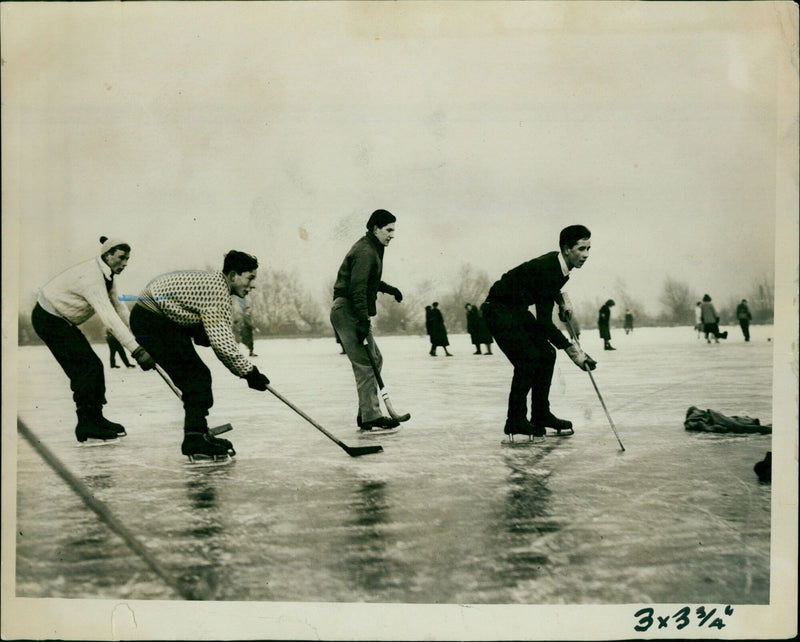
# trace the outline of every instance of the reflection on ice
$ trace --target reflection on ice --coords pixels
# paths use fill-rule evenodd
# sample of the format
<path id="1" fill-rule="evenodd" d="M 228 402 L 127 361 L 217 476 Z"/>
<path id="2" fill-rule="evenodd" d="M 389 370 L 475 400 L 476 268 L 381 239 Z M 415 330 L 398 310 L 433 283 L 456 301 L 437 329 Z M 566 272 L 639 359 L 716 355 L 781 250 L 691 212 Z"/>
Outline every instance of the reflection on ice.
<path id="1" fill-rule="evenodd" d="M 604 354 L 595 376 L 627 451 L 621 454 L 588 379 L 570 363 L 558 361 L 551 400 L 556 414 L 573 420 L 577 434 L 530 445 L 500 446 L 511 367 L 500 357 L 473 357 L 466 337 L 452 337 L 453 359 L 431 360 L 421 337 L 386 337 L 381 343 L 394 398 L 414 416 L 400 431 L 381 440 L 385 453 L 352 459 L 278 401 L 246 389 L 207 354 L 214 379 L 213 423 L 230 422 L 237 456 L 229 465 L 189 466 L 180 454 L 181 407 L 159 379 L 139 370 L 107 372 L 110 415 L 125 425 L 129 435 L 113 445 L 88 449 L 74 442 L 70 393 L 56 364 L 42 348 L 20 350 L 20 416 L 176 576 L 207 598 L 230 600 L 457 603 L 583 603 L 680 602 L 763 603 L 769 600 L 770 485 L 759 484 L 752 467 L 771 446 L 770 435 L 736 436 L 686 433 L 682 420 L 689 405 L 771 420 L 771 346 L 754 330 L 752 343 L 696 344 L 690 329 L 643 330 L 619 337 L 616 353 Z M 173 599 L 173 593 L 54 476 L 29 446 L 20 442 L 18 455 L 17 596 Z M 354 422 L 356 402 L 349 368 L 332 340 L 274 340 L 258 344 L 259 362 L 288 397 L 348 444 L 360 443 Z"/>

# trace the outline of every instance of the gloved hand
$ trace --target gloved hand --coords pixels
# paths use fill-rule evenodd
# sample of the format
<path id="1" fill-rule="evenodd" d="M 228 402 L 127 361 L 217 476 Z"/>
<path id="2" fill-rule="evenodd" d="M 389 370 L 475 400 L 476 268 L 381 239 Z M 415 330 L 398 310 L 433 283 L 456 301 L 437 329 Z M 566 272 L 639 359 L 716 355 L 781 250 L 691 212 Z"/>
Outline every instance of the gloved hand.
<path id="1" fill-rule="evenodd" d="M 356 326 L 356 336 L 359 343 L 363 344 L 365 340 L 369 334 L 370 328 L 370 322 L 368 318 L 366 321 L 359 321 Z"/>
<path id="2" fill-rule="evenodd" d="M 197 345 L 205 347 L 210 347 L 210 340 L 206 332 L 204 327 L 201 325 L 192 329 L 192 335 L 194 343 Z"/>
<path id="3" fill-rule="evenodd" d="M 576 344 L 570 344 L 565 350 L 568 355 L 577 366 L 583 370 L 591 371 L 595 369 L 598 363 L 590 357 Z"/>
<path id="4" fill-rule="evenodd" d="M 568 295 L 566 292 L 560 293 L 561 297 L 561 301 L 559 304 L 559 310 L 558 314 L 559 318 L 562 322 L 566 323 L 572 318 L 573 314 L 573 307 Z"/>
<path id="5" fill-rule="evenodd" d="M 254 366 L 253 368 L 245 377 L 250 388 L 260 391 L 265 391 L 270 380 Z"/>
<path id="6" fill-rule="evenodd" d="M 387 288 L 386 293 L 392 295 L 398 303 L 402 302 L 403 296 L 400 290 L 395 287 L 391 286 Z"/>
<path id="7" fill-rule="evenodd" d="M 132 353 L 132 355 L 136 360 L 139 365 L 143 370 L 147 370 L 155 368 L 156 364 L 154 360 L 149 354 L 143 347 L 139 346 Z"/>

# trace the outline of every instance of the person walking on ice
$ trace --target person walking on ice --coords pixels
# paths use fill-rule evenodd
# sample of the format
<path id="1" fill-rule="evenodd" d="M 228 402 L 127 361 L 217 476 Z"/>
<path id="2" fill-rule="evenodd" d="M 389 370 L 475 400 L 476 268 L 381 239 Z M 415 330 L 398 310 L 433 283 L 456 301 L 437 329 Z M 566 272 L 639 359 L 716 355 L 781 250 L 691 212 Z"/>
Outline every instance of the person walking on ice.
<path id="1" fill-rule="evenodd" d="M 382 367 L 383 359 L 373 335 L 370 318 L 376 315 L 377 294 L 381 292 L 393 296 L 399 304 L 404 297 L 398 289 L 381 281 L 384 251 L 395 235 L 396 217 L 385 209 L 378 209 L 372 213 L 366 224 L 367 232 L 348 251 L 339 268 L 333 290 L 333 303 L 330 314 L 330 320 L 341 341 L 342 346 L 351 364 L 356 384 L 358 399 L 357 425 L 363 430 L 396 428 L 399 424 L 398 420 L 382 414 L 379 402 L 376 379 L 367 351 L 379 373 Z"/>
<path id="2" fill-rule="evenodd" d="M 713 335 L 715 344 L 719 342 L 719 338 L 726 339 L 728 335 L 727 331 L 723 332 L 719 332 L 719 317 L 712 302 L 711 298 L 707 293 L 702 297 L 701 314 L 704 332 L 707 343 L 712 343 L 708 335 Z"/>
<path id="3" fill-rule="evenodd" d="M 512 437 L 516 434 L 545 436 L 547 427 L 572 431 L 572 422 L 557 417 L 550 412 L 549 395 L 556 356 L 555 348 L 563 349 L 580 369 L 593 370 L 597 363 L 584 352 L 577 343 L 572 343 L 553 323 L 552 316 L 554 305 L 559 304 L 559 316 L 568 322 L 573 312 L 568 297 L 560 292 L 572 269 L 581 267 L 586 262 L 591 245 L 591 232 L 583 225 L 571 225 L 561 231 L 559 241 L 560 250 L 547 253 L 513 268 L 493 284 L 482 307 L 483 315 L 498 346 L 514 366 L 504 432 Z M 527 394 L 531 392 L 531 422 L 526 417 Z M 527 309 L 535 304 L 536 317 Z"/>
<path id="4" fill-rule="evenodd" d="M 106 332 L 106 341 L 109 348 L 109 359 L 111 368 L 121 368 L 116 363 L 115 357 L 118 355 L 127 368 L 135 368 L 135 366 L 129 362 L 127 355 L 123 346 L 108 329 Z"/>
<path id="5" fill-rule="evenodd" d="M 105 326 L 131 353 L 143 369 L 152 369 L 155 364 L 145 349 L 138 344 L 128 326 L 129 315 L 127 307 L 120 302 L 114 277 L 124 270 L 130 258 L 130 244 L 123 239 L 102 237 L 99 255 L 70 268 L 50 280 L 39 292 L 31 317 L 33 328 L 49 349 L 69 379 L 78 420 L 75 430 L 77 441 L 82 442 L 89 440 L 112 440 L 127 434 L 123 426 L 104 417 L 102 407 L 106 404 L 104 370 L 102 362 L 78 327 L 96 313 Z"/>
<path id="6" fill-rule="evenodd" d="M 742 299 L 736 310 L 736 315 L 742 331 L 745 342 L 750 342 L 750 337 L 749 327 L 752 317 L 746 299 Z"/>
<path id="7" fill-rule="evenodd" d="M 429 353 L 432 356 L 437 356 L 437 347 L 443 347 L 445 355 L 449 357 L 453 356 L 447 349 L 449 343 L 445 323 L 438 302 L 433 302 L 430 314 L 430 327 L 431 349 Z"/>
<path id="8" fill-rule="evenodd" d="M 231 442 L 210 434 L 206 417 L 213 404 L 211 373 L 192 344 L 211 347 L 218 358 L 233 374 L 245 380 L 251 389 L 266 391 L 269 379 L 241 353 L 233 333 L 231 311 L 231 294 L 244 298 L 252 288 L 257 274 L 258 262 L 255 256 L 232 249 L 225 255 L 222 271 L 185 270 L 168 273 L 155 278 L 145 287 L 131 313 L 131 327 L 137 339 L 163 368 L 181 392 L 184 409 L 184 436 L 180 451 L 191 458 L 223 459 L 236 454 Z"/>
<path id="9" fill-rule="evenodd" d="M 612 299 L 610 299 L 599 309 L 598 320 L 598 328 L 600 336 L 604 342 L 604 350 L 615 350 L 610 343 L 611 336 L 610 333 L 610 320 L 611 312 L 610 308 L 614 306 L 616 302 Z"/>

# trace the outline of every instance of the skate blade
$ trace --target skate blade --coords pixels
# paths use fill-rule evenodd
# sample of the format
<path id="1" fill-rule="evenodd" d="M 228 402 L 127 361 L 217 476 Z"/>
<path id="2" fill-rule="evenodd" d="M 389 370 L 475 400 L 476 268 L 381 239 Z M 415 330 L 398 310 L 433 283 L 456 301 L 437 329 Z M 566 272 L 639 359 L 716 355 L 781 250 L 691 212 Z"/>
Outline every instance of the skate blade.
<path id="1" fill-rule="evenodd" d="M 217 455 L 213 456 L 200 454 L 188 455 L 188 465 L 195 467 L 227 465 L 226 464 L 233 462 L 233 457 L 228 455 Z"/>
<path id="2" fill-rule="evenodd" d="M 546 437 L 533 437 L 532 439 L 525 435 L 519 435 L 513 440 L 508 437 L 500 442 L 501 445 L 515 447 L 525 447 L 542 444 L 546 441 Z"/>
<path id="3" fill-rule="evenodd" d="M 81 447 L 92 447 L 109 445 L 114 444 L 119 442 L 119 438 L 113 438 L 105 440 L 97 438 L 87 438 L 87 440 L 77 443 Z"/>
<path id="4" fill-rule="evenodd" d="M 400 427 L 383 429 L 379 428 L 375 428 L 368 430 L 362 429 L 358 429 L 357 433 L 360 437 L 364 437 L 366 438 L 383 436 L 395 434 L 400 431 Z"/>
<path id="5" fill-rule="evenodd" d="M 556 431 L 552 433 L 548 433 L 550 436 L 565 437 L 571 436 L 575 434 L 575 429 L 569 428 L 567 429 L 560 429 L 562 430 L 555 429 L 551 429 Z"/>

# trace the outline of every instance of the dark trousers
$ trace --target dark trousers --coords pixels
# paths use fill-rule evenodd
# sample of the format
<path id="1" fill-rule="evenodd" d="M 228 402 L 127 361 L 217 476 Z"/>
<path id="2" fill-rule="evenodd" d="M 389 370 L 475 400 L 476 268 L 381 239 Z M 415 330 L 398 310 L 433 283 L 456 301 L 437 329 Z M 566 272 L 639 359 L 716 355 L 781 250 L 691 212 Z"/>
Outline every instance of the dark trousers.
<path id="1" fill-rule="evenodd" d="M 62 318 L 48 313 L 37 303 L 31 315 L 32 325 L 37 334 L 45 343 L 69 379 L 74 401 L 77 407 L 100 406 L 106 403 L 105 396 L 104 370 L 102 362 L 90 345 L 84 334 L 75 326 Z"/>
<path id="2" fill-rule="evenodd" d="M 182 394 L 182 398 L 185 414 L 185 428 L 201 432 L 207 427 L 206 418 L 213 402 L 211 373 L 196 351 L 192 339 L 192 329 L 175 324 L 162 315 L 154 313 L 137 304 L 131 312 L 130 319 L 131 329 L 138 342 L 166 372 Z"/>
<path id="3" fill-rule="evenodd" d="M 748 319 L 740 319 L 739 322 L 745 341 L 750 341 L 749 325 L 750 323 Z"/>
<path id="4" fill-rule="evenodd" d="M 125 365 L 126 367 L 130 367 L 130 362 L 129 362 L 125 351 L 118 339 L 111 334 L 107 334 L 106 338 L 110 353 L 110 365 L 115 368 L 115 359 L 116 355 L 119 355 L 121 360 Z"/>
<path id="5" fill-rule="evenodd" d="M 528 391 L 531 393 L 531 419 L 541 417 L 549 413 L 549 395 L 556 357 L 556 350 L 545 338 L 534 317 L 526 308 L 486 302 L 481 308 L 489 329 L 495 341 L 514 367 L 508 402 L 507 418 L 512 421 L 526 419 Z"/>

